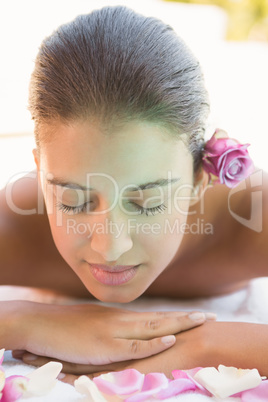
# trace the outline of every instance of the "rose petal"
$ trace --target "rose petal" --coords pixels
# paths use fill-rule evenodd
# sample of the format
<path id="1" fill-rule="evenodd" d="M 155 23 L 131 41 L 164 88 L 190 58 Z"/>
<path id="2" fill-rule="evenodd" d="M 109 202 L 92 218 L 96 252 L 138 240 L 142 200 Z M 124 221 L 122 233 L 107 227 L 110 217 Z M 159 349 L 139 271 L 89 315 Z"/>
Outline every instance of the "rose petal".
<path id="1" fill-rule="evenodd" d="M 102 402 L 107 402 L 107 400 L 98 389 L 97 385 L 91 380 L 87 376 L 83 375 L 84 376 L 80 376 L 76 381 L 75 379 L 74 383 L 76 391 L 82 394 L 87 396 L 87 401 L 90 402 L 97 402 L 95 401 Z"/>
<path id="2" fill-rule="evenodd" d="M 93 379 L 94 383 L 97 385 L 99 390 L 104 393 L 110 395 L 116 395 L 114 394 L 123 395 L 130 395 L 140 390 L 142 387 L 144 380 L 144 374 L 142 374 L 138 371 L 134 369 L 128 369 L 118 372 L 113 372 L 106 374 L 101 375 Z"/>
<path id="3" fill-rule="evenodd" d="M 4 388 L 3 387 L 1 402 L 10 402 L 17 401 L 24 393 L 27 388 L 27 386 L 29 379 L 23 376 L 14 375 L 6 378 L 6 380 Z"/>
<path id="4" fill-rule="evenodd" d="M 241 167 L 239 172 L 235 175 L 231 176 L 229 172 L 229 166 L 227 166 L 225 171 L 223 171 L 223 180 L 224 184 L 231 188 L 235 187 L 235 186 L 252 174 L 254 170 L 254 166 L 251 161 L 249 161 L 245 158 L 240 158 L 239 161 L 241 163 Z"/>
<path id="5" fill-rule="evenodd" d="M 156 394 L 157 399 L 163 400 L 187 391 L 193 390 L 197 390 L 197 386 L 189 379 L 182 378 L 174 380 L 173 380 L 169 382 L 168 387 L 160 391 Z"/>
<path id="6" fill-rule="evenodd" d="M 242 180 L 249 176 L 254 171 L 254 167 L 247 150 L 249 144 L 239 144 L 239 142 L 234 139 L 228 138 L 226 133 L 220 130 L 215 132 L 211 139 L 206 144 L 203 154 L 203 167 L 206 172 L 209 173 L 210 181 L 212 182 L 224 184 L 231 188 L 236 186 Z M 218 180 L 214 178 L 218 176 Z"/>
<path id="7" fill-rule="evenodd" d="M 44 395 L 51 391 L 52 388 L 56 385 L 57 381 L 56 379 L 63 367 L 61 363 L 52 361 L 27 374 L 26 376 L 29 380 L 26 391 L 24 395 L 25 396 L 40 395 Z"/>
<path id="8" fill-rule="evenodd" d="M 226 151 L 228 149 L 234 149 L 239 148 L 244 146 L 244 144 L 240 144 L 237 140 L 229 138 L 218 138 L 214 135 L 206 144 L 204 150 L 214 156 L 219 155 Z"/>
<path id="9" fill-rule="evenodd" d="M 196 381 L 194 377 L 196 373 L 202 369 L 202 367 L 197 367 L 192 369 L 186 370 L 174 370 L 172 373 L 172 374 L 175 379 L 178 378 L 188 378 L 202 394 L 207 395 L 209 396 L 210 394 L 200 383 Z M 184 375 L 182 374 L 183 372 L 184 374 Z M 186 375 L 186 377 L 183 376 Z"/>
<path id="10" fill-rule="evenodd" d="M 163 389 L 167 388 L 169 384 L 170 380 L 162 373 L 150 373 L 145 376 L 143 385 L 141 391 L 137 394 L 127 398 L 125 402 L 140 402 L 148 399 L 148 397 L 153 396 L 154 396 Z"/>
<path id="11" fill-rule="evenodd" d="M 268 380 L 264 380 L 266 381 L 262 381 L 260 385 L 257 387 L 253 389 L 242 392 L 240 396 L 241 398 L 241 402 L 253 402 L 251 401 L 258 402 L 267 402 L 268 392 Z"/>
<path id="12" fill-rule="evenodd" d="M 219 174 L 220 182 L 227 185 L 229 187 L 233 187 L 241 181 L 248 177 L 254 170 L 254 166 L 251 160 L 248 155 L 243 155 L 236 152 L 227 153 L 220 158 L 219 161 L 220 165 L 219 166 Z M 240 167 L 238 172 L 231 177 L 230 176 L 229 168 L 236 163 Z"/>
<path id="13" fill-rule="evenodd" d="M 173 378 L 176 379 L 187 379 L 189 378 L 187 372 L 183 370 L 173 370 L 172 373 Z"/>
<path id="14" fill-rule="evenodd" d="M 2 368 L 1 366 L 0 369 L 0 393 L 4 387 L 5 383 L 5 373 L 3 369 Z"/>
<path id="15" fill-rule="evenodd" d="M 194 377 L 195 379 L 215 396 L 221 398 L 225 398 L 229 396 L 233 395 L 239 392 L 258 386 L 262 382 L 260 375 L 256 369 L 248 370 L 237 369 L 233 367 L 227 367 L 220 365 L 217 369 L 213 367 L 208 367 L 201 370 L 196 373 Z"/>

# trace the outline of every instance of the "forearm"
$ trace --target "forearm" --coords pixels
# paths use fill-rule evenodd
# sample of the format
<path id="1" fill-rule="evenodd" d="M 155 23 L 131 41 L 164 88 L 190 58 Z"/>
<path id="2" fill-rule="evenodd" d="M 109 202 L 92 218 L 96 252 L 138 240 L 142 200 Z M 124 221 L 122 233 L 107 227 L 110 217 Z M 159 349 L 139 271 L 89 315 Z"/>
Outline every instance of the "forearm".
<path id="1" fill-rule="evenodd" d="M 214 322 L 208 323 L 201 327 L 195 329 L 202 332 L 202 351 L 199 356 L 200 360 L 198 363 L 204 367 L 209 366 L 217 367 L 220 363 L 229 366 L 233 366 L 239 368 L 257 368 L 262 376 L 268 376 L 268 325 L 262 324 L 256 324 L 236 322 Z"/>
<path id="2" fill-rule="evenodd" d="M 205 324 L 176 334 L 176 341 L 175 345 L 161 353 L 146 358 L 127 361 L 119 361 L 112 364 L 104 365 L 89 365 L 73 364 L 63 361 L 63 372 L 76 375 L 87 374 L 92 376 L 97 376 L 103 372 L 120 371 L 125 369 L 134 368 L 145 374 L 151 372 L 163 372 L 167 377 L 172 378 L 172 371 L 176 369 L 186 370 L 196 367 L 207 367 L 211 366 L 217 368 L 219 364 L 241 368 L 257 368 L 262 376 L 268 376 L 268 325 L 231 322 L 206 322 Z M 23 360 L 29 364 L 40 365 L 47 363 L 50 359 L 42 357 L 36 357 L 36 361 L 29 360 L 26 354 Z"/>
<path id="3" fill-rule="evenodd" d="M 0 348 L 5 348 L 6 350 L 17 349 L 24 349 L 24 327 L 25 325 L 23 313 L 25 305 L 28 302 L 22 301 L 1 301 L 0 304 Z"/>

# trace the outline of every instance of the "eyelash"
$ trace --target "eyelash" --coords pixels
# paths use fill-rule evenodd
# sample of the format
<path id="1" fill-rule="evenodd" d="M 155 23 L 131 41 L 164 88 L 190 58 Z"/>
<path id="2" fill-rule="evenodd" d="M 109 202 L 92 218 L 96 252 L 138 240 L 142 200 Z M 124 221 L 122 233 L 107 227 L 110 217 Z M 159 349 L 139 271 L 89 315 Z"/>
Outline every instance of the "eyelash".
<path id="1" fill-rule="evenodd" d="M 167 208 L 164 204 L 162 204 L 156 207 L 149 208 L 145 208 L 140 206 L 136 204 L 133 204 L 138 211 L 140 211 L 140 215 L 142 215 L 144 213 L 147 215 L 145 216 L 149 216 L 149 214 L 154 216 L 156 211 L 158 213 L 159 213 L 163 211 Z"/>
<path id="2" fill-rule="evenodd" d="M 86 212 L 87 206 L 90 203 L 86 203 L 80 206 L 72 207 L 61 203 L 57 203 L 57 208 L 65 213 L 67 213 L 71 212 L 74 214 L 80 213 L 82 212 Z M 141 216 L 144 212 L 147 216 L 151 215 L 155 216 L 155 213 L 159 213 L 163 211 L 167 208 L 166 205 L 162 204 L 156 207 L 149 208 L 145 208 L 140 206 L 136 204 L 133 204 L 137 210 L 138 211 L 139 211 Z"/>

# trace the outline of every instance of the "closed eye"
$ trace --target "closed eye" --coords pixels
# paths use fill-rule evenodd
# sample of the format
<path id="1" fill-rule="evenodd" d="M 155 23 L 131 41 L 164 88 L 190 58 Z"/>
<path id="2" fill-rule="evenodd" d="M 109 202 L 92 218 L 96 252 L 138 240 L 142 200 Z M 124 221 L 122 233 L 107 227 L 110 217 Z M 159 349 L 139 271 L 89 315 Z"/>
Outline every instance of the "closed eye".
<path id="1" fill-rule="evenodd" d="M 160 213 L 164 211 L 167 207 L 163 204 L 160 205 L 155 207 L 150 208 L 146 208 L 138 205 L 137 204 L 133 204 L 134 208 L 136 208 L 136 210 L 140 212 L 140 216 L 141 215 L 145 213 L 147 216 L 151 215 L 155 215 L 155 213 Z"/>
<path id="2" fill-rule="evenodd" d="M 56 203 L 57 208 L 67 214 L 69 213 L 76 214 L 89 211 L 88 210 L 88 205 L 93 202 L 87 202 L 81 205 L 77 206 L 69 206 L 59 202 Z"/>
<path id="3" fill-rule="evenodd" d="M 59 210 L 60 210 L 67 214 L 77 214 L 81 213 L 88 212 L 89 204 L 93 202 L 87 202 L 81 205 L 77 206 L 69 206 L 59 202 L 58 201 L 56 205 Z M 158 206 L 154 207 L 148 208 L 143 207 L 134 203 L 131 203 L 139 214 L 139 215 L 146 214 L 146 216 L 152 215 L 153 216 L 158 213 L 162 213 L 167 207 L 166 205 L 162 204 Z"/>

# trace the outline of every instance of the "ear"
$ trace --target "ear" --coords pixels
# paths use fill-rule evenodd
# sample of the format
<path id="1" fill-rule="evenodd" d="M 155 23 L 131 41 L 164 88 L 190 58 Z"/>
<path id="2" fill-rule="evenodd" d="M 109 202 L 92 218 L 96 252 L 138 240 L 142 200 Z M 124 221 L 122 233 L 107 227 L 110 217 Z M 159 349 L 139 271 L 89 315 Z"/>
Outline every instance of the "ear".
<path id="1" fill-rule="evenodd" d="M 201 169 L 195 174 L 194 179 L 194 186 L 192 192 L 192 198 L 190 202 L 190 206 L 192 206 L 199 202 L 203 195 L 208 185 L 209 181 L 209 176 L 207 172 L 205 172 L 203 168 L 199 168 Z"/>

